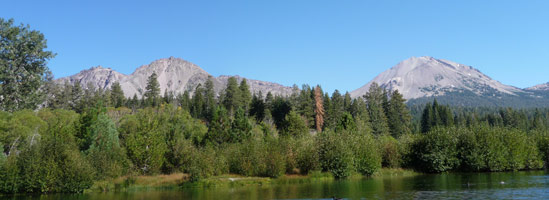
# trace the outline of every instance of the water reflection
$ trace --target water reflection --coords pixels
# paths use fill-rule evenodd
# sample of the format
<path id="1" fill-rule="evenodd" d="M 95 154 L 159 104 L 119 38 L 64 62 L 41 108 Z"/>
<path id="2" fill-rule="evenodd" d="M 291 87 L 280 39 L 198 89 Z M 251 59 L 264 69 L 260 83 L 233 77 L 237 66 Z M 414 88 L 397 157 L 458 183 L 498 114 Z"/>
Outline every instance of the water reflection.
<path id="1" fill-rule="evenodd" d="M 310 183 L 281 184 L 274 186 L 252 186 L 232 188 L 187 188 L 179 190 L 157 191 L 145 191 L 120 193 L 67 195 L 65 194 L 31 196 L 25 195 L 3 197 L 4 199 L 45 200 L 55 199 L 86 200 L 111 199 L 119 200 L 134 199 L 153 200 L 186 199 L 212 200 L 223 199 L 330 199 L 334 196 L 347 199 L 549 199 L 549 175 L 543 171 L 534 171 L 532 172 L 480 173 L 458 173 L 431 175 L 425 175 L 410 177 L 395 177 L 337 181 L 322 181 Z"/>

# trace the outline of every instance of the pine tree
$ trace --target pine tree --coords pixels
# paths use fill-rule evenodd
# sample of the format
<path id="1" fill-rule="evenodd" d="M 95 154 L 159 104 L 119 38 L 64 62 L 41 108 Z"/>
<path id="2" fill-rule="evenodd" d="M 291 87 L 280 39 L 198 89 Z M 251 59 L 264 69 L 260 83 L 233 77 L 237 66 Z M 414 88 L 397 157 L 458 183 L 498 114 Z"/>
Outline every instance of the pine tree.
<path id="1" fill-rule="evenodd" d="M 406 101 L 400 93 L 396 89 L 391 95 L 389 102 L 388 109 L 388 123 L 392 136 L 396 138 L 401 135 L 406 134 L 411 132 L 410 128 L 411 126 L 411 116 L 405 102 Z"/>
<path id="2" fill-rule="evenodd" d="M 116 82 L 111 85 L 111 98 L 112 103 L 115 108 L 118 108 L 122 106 L 125 100 L 124 93 L 119 82 Z"/>
<path id="3" fill-rule="evenodd" d="M 283 132 L 287 136 L 299 137 L 304 135 L 308 133 L 308 128 L 305 122 L 301 116 L 299 114 L 292 110 L 286 115 L 285 120 L 287 123 L 287 125 Z"/>
<path id="4" fill-rule="evenodd" d="M 254 94 L 252 98 L 249 114 L 255 118 L 257 122 L 262 122 L 265 117 L 265 114 L 266 106 L 262 98 L 262 94 L 260 90 L 258 94 Z"/>
<path id="5" fill-rule="evenodd" d="M 183 94 L 179 94 L 177 99 L 179 107 L 180 105 L 182 109 L 187 110 L 190 114 L 191 109 L 191 105 L 192 105 L 189 93 L 190 92 L 186 91 Z"/>
<path id="6" fill-rule="evenodd" d="M 203 112 L 203 116 L 208 122 L 212 120 L 214 109 L 216 105 L 215 95 L 216 95 L 214 90 L 213 77 L 209 76 L 207 81 L 205 82 L 204 97 L 205 98 Z"/>
<path id="7" fill-rule="evenodd" d="M 247 82 L 245 78 L 240 82 L 239 90 L 240 94 L 240 105 L 246 112 L 249 111 L 250 104 L 252 97 L 251 93 L 249 89 L 249 84 L 248 86 Z"/>
<path id="8" fill-rule="evenodd" d="M 195 118 L 202 118 L 204 117 L 203 112 L 204 114 L 203 108 L 204 110 L 204 102 L 203 93 L 204 95 L 203 89 L 201 84 L 199 83 L 196 87 L 192 98 L 192 102 L 190 111 L 191 115 Z"/>
<path id="9" fill-rule="evenodd" d="M 434 123 L 433 118 L 433 108 L 430 103 L 429 104 L 428 102 L 423 111 L 421 119 L 421 129 L 422 133 L 426 133 L 430 131 Z"/>
<path id="10" fill-rule="evenodd" d="M 243 108 L 238 108 L 235 112 L 234 120 L 233 120 L 230 133 L 232 134 L 230 138 L 230 141 L 235 142 L 241 142 L 246 140 L 250 138 L 251 136 L 252 125 L 246 116 L 245 112 Z"/>
<path id="11" fill-rule="evenodd" d="M 157 75 L 154 71 L 149 77 L 147 82 L 146 91 L 144 95 L 145 99 L 146 102 L 148 106 L 152 106 L 154 107 L 159 105 L 160 90 L 160 86 L 157 79 Z"/>
<path id="12" fill-rule="evenodd" d="M 315 105 L 314 103 L 315 123 L 315 127 L 318 133 L 320 133 L 322 130 L 324 122 L 324 115 L 325 115 L 323 103 L 324 103 L 322 90 L 319 85 L 317 85 L 314 90 L 314 97 Z"/>
<path id="13" fill-rule="evenodd" d="M 328 128 L 335 128 L 340 119 L 343 117 L 344 111 L 344 99 L 343 97 L 338 90 L 335 90 L 332 94 L 330 103 L 331 101 L 330 111 L 327 116 L 327 122 Z"/>
<path id="14" fill-rule="evenodd" d="M 375 82 L 370 85 L 369 92 L 364 95 L 366 102 L 368 110 L 373 133 L 377 135 L 385 135 L 389 133 L 389 130 L 385 113 L 385 108 L 384 110 L 383 106 L 385 91 Z"/>
<path id="15" fill-rule="evenodd" d="M 241 106 L 241 94 L 240 90 L 238 86 L 237 79 L 234 77 L 230 77 L 227 84 L 223 100 L 223 104 L 229 113 L 231 115 L 237 108 Z"/>

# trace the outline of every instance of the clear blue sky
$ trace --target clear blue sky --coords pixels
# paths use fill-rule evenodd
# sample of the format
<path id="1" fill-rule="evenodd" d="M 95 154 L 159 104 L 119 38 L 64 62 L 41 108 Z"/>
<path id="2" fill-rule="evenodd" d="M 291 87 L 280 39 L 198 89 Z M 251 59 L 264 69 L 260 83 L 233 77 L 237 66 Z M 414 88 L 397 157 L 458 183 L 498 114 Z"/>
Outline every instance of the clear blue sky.
<path id="1" fill-rule="evenodd" d="M 160 58 L 179 57 L 195 63 L 213 75 L 239 75 L 249 78 L 276 82 L 286 85 L 321 84 L 325 90 L 351 91 L 362 86 L 378 74 L 410 56 L 431 56 L 450 60 L 475 67 L 489 76 L 504 83 L 520 87 L 526 87 L 549 81 L 549 1 L 439 1 L 323 1 L 319 0 L 223 1 L 40 1 L 3 1 L 0 10 L 0 17 L 14 19 L 44 33 L 48 41 L 49 49 L 57 53 L 57 57 L 49 62 L 49 67 L 56 77 L 63 77 L 97 65 L 109 67 L 128 75 L 138 67 Z"/>

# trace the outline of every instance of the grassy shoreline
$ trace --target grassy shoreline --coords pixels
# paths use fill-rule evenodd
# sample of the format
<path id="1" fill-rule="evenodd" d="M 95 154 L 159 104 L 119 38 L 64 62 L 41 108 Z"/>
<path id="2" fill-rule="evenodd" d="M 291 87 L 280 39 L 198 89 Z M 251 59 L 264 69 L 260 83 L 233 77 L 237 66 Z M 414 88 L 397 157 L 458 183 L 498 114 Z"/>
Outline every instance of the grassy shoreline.
<path id="1" fill-rule="evenodd" d="M 91 188 L 84 191 L 85 193 L 102 192 L 137 191 L 175 189 L 188 188 L 192 187 L 197 188 L 228 187 L 259 186 L 264 186 L 282 184 L 297 184 L 327 181 L 334 181 L 336 180 L 329 172 L 313 172 L 307 175 L 287 174 L 277 178 L 259 177 L 249 177 L 233 174 L 227 174 L 208 178 L 195 182 L 189 182 L 189 174 L 177 173 L 166 175 L 144 176 L 125 176 L 109 180 L 96 181 Z M 399 168 L 397 169 L 383 168 L 370 177 L 365 177 L 359 174 L 353 174 L 349 179 L 403 177 L 420 175 L 421 174 L 412 170 Z"/>

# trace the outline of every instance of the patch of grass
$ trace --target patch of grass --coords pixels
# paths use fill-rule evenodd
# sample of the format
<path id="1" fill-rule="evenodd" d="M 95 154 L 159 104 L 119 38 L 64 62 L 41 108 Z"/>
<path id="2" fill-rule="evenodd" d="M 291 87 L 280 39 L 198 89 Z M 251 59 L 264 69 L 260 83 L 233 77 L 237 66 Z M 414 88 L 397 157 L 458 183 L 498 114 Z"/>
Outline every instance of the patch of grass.
<path id="1" fill-rule="evenodd" d="M 380 177 L 389 177 L 402 176 L 400 177 L 413 176 L 420 175 L 421 173 L 414 171 L 410 169 L 396 168 L 383 168 L 374 173 L 373 177 L 377 178 Z"/>
<path id="2" fill-rule="evenodd" d="M 264 186 L 280 184 L 299 184 L 317 182 L 327 182 L 336 180 L 330 172 L 312 171 L 308 175 L 288 174 L 278 178 L 256 177 L 249 177 L 233 174 L 227 174 L 208 178 L 195 182 L 190 182 L 188 174 L 177 173 L 166 175 L 144 176 L 126 176 L 108 180 L 98 181 L 89 189 L 85 192 L 102 192 L 125 191 L 161 190 L 168 189 L 177 189 L 183 187 L 197 187 L 201 188 L 222 187 Z M 410 169 L 392 168 L 382 168 L 375 173 L 372 177 L 379 178 L 401 176 L 413 176 L 421 174 Z M 348 179 L 356 179 L 365 178 L 360 173 L 353 173 Z"/>

